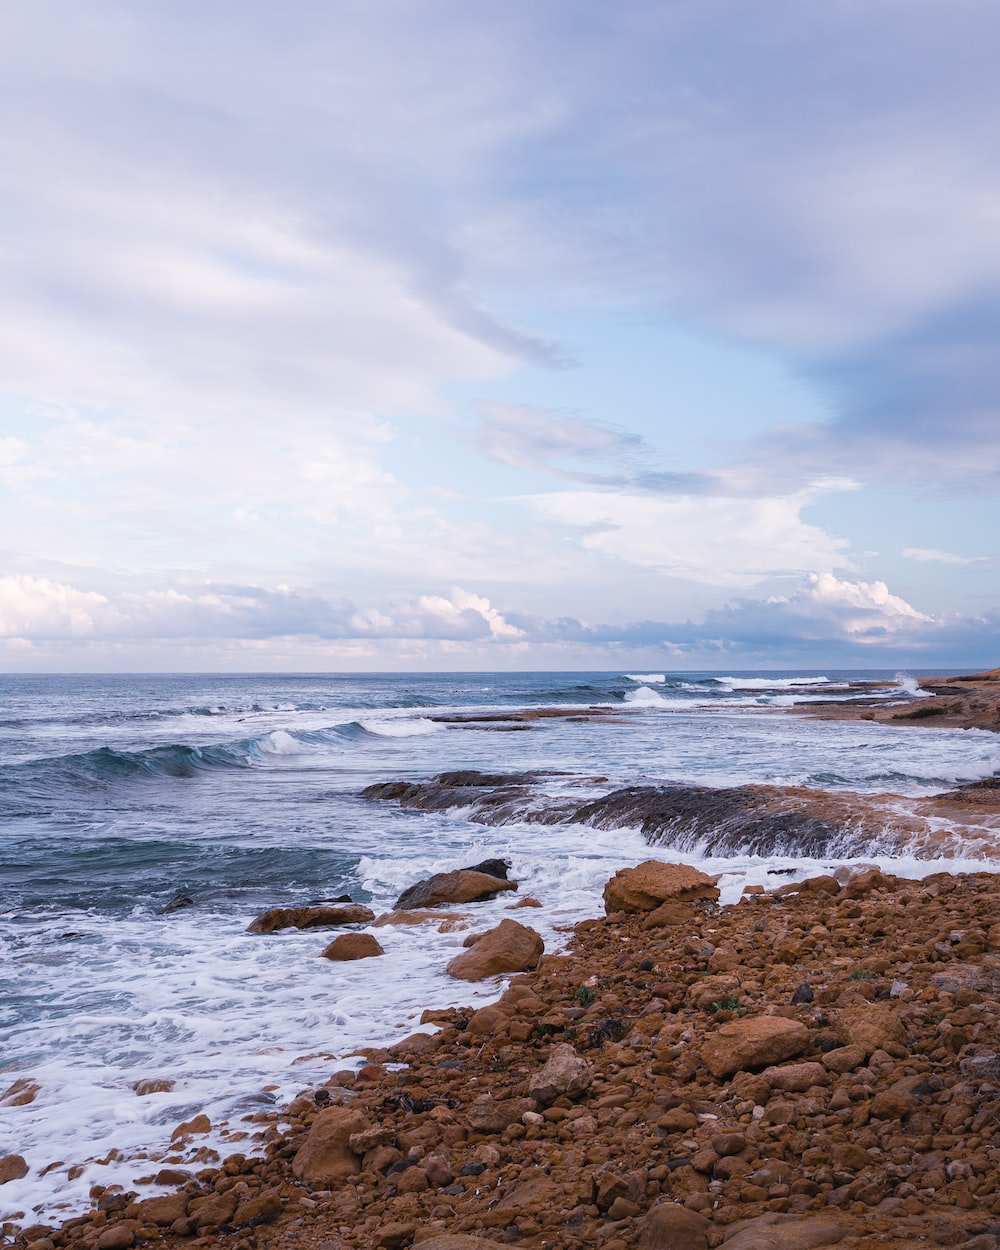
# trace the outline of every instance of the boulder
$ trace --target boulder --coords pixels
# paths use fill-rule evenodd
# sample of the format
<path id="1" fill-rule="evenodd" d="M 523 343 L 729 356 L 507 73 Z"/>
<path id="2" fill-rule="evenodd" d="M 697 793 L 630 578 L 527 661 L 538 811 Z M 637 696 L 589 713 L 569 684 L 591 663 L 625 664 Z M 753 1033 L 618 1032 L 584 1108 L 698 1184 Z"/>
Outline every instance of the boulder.
<path id="1" fill-rule="evenodd" d="M 446 969 L 449 975 L 458 979 L 473 981 L 493 976 L 522 971 L 536 967 L 544 951 L 544 943 L 536 931 L 513 920 L 504 919 L 497 927 L 489 931 L 473 946 L 451 960 Z"/>
<path id="2" fill-rule="evenodd" d="M 702 1060 L 714 1077 L 721 1079 L 741 1070 L 769 1066 L 797 1056 L 808 1047 L 810 1039 L 808 1030 L 801 1022 L 776 1016 L 757 1016 L 734 1020 L 722 1025 L 703 1045 L 701 1053 Z"/>
<path id="3" fill-rule="evenodd" d="M 176 1221 L 185 1217 L 187 1213 L 187 1197 L 183 1192 L 150 1198 L 133 1204 L 128 1213 L 146 1223 L 150 1223 L 163 1227 L 168 1227 Z"/>
<path id="4" fill-rule="evenodd" d="M 575 1097 L 587 1090 L 593 1081 L 593 1066 L 579 1056 L 571 1045 L 563 1043 L 554 1046 L 546 1063 L 530 1080 L 528 1093 L 537 1102 L 548 1105 L 561 1096 Z"/>
<path id="5" fill-rule="evenodd" d="M 501 1244 L 482 1237 L 464 1234 L 448 1233 L 443 1233 L 420 1241 L 421 1250 L 503 1250 Z"/>
<path id="6" fill-rule="evenodd" d="M 265 934 L 288 928 L 305 929 L 321 928 L 352 924 L 366 924 L 374 920 L 374 912 L 362 904 L 350 904 L 343 906 L 308 906 L 296 908 L 273 908 L 261 914 L 248 926 L 247 933 Z"/>
<path id="7" fill-rule="evenodd" d="M 321 1111 L 314 1120 L 306 1140 L 293 1158 L 292 1169 L 294 1176 L 313 1189 L 326 1188 L 361 1171 L 361 1158 L 351 1149 L 349 1140 L 352 1134 L 362 1133 L 372 1127 L 361 1111 L 345 1106 L 331 1106 Z"/>
<path id="8" fill-rule="evenodd" d="M 814 1250 L 839 1243 L 846 1234 L 846 1230 L 828 1220 L 775 1213 L 770 1213 L 733 1225 L 725 1234 L 723 1244 L 724 1250 Z"/>
<path id="9" fill-rule="evenodd" d="M 518 890 L 518 883 L 474 869 L 461 869 L 446 873 L 438 873 L 411 886 L 398 897 L 394 904 L 394 910 L 433 907 L 443 904 L 460 905 L 494 898 L 501 892 Z"/>
<path id="10" fill-rule="evenodd" d="M 704 1216 L 673 1202 L 661 1200 L 654 1205 L 648 1213 L 638 1224 L 639 1235 L 637 1243 L 641 1250 L 708 1250 L 708 1235 L 712 1223 Z"/>
<path id="11" fill-rule="evenodd" d="M 719 891 L 712 878 L 689 865 L 648 860 L 633 868 L 623 868 L 605 885 L 604 900 L 606 912 L 651 913 L 666 902 L 675 903 L 718 899 Z"/>
<path id="12" fill-rule="evenodd" d="M 380 943 L 371 934 L 359 932 L 338 935 L 322 952 L 322 957 L 334 961 L 349 961 L 384 955 L 384 950 Z"/>

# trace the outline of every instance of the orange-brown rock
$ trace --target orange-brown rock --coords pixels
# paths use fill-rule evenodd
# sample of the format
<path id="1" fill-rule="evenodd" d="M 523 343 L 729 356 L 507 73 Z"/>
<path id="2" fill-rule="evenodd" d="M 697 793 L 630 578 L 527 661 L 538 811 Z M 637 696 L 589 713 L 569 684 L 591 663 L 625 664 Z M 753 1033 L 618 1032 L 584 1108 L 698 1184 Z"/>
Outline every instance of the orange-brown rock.
<path id="1" fill-rule="evenodd" d="M 635 867 L 620 869 L 606 885 L 604 891 L 604 903 L 607 914 L 653 912 L 664 903 L 680 903 L 698 900 L 716 900 L 719 896 L 719 890 L 712 878 L 689 865 L 648 860 Z"/>
<path id="2" fill-rule="evenodd" d="M 349 904 L 340 906 L 309 906 L 297 908 L 273 908 L 263 913 L 248 926 L 247 933 L 266 934 L 288 928 L 307 929 L 332 927 L 351 924 L 366 924 L 374 920 L 374 912 L 362 904 Z"/>
<path id="3" fill-rule="evenodd" d="M 433 922 L 440 925 L 443 921 L 462 922 L 470 919 L 469 913 L 445 913 L 438 911 L 401 909 L 381 914 L 373 923 L 374 927 L 395 926 L 415 926 L 420 924 Z"/>
<path id="4" fill-rule="evenodd" d="M 591 1086 L 593 1079 L 593 1065 L 578 1055 L 571 1045 L 563 1043 L 554 1046 L 544 1066 L 530 1079 L 528 1092 L 535 1101 L 547 1105 L 564 1096 L 571 1098 L 577 1097 Z"/>
<path id="5" fill-rule="evenodd" d="M 26 1160 L 20 1154 L 8 1154 L 0 1157 L 0 1185 L 22 1178 L 27 1175 L 29 1170 Z"/>
<path id="6" fill-rule="evenodd" d="M 768 1213 L 749 1220 L 740 1222 L 727 1231 L 725 1243 L 728 1250 L 812 1250 L 837 1244 L 844 1239 L 846 1229 L 826 1219 L 804 1219 L 800 1216 L 778 1213 Z"/>
<path id="7" fill-rule="evenodd" d="M 702 1046 L 701 1059 L 714 1077 L 721 1078 L 742 1070 L 768 1066 L 795 1057 L 803 1052 L 809 1044 L 809 1031 L 801 1022 L 777 1016 L 757 1016 L 729 1021 L 718 1028 Z"/>
<path id="8" fill-rule="evenodd" d="M 23 1106 L 32 1104 L 42 1087 L 31 1078 L 22 1077 L 15 1080 L 0 1096 L 0 1106 Z"/>
<path id="9" fill-rule="evenodd" d="M 172 1225 L 176 1220 L 184 1218 L 187 1213 L 187 1200 L 183 1192 L 151 1198 L 133 1204 L 127 1213 L 142 1221 L 165 1227 Z"/>
<path id="10" fill-rule="evenodd" d="M 699 1213 L 673 1202 L 662 1200 L 657 1202 L 640 1222 L 638 1245 L 641 1250 L 709 1250 L 708 1232 L 711 1228 L 711 1222 Z"/>
<path id="11" fill-rule="evenodd" d="M 384 955 L 384 948 L 371 934 L 360 932 L 339 935 L 322 951 L 322 957 L 334 961 L 351 961 Z"/>
<path id="12" fill-rule="evenodd" d="M 435 907 L 443 904 L 458 905 L 487 900 L 504 891 L 517 891 L 517 883 L 471 869 L 459 869 L 451 872 L 435 874 L 409 888 L 400 895 L 394 906 L 396 910 L 402 909 Z"/>
<path id="13" fill-rule="evenodd" d="M 350 1137 L 373 1127 L 361 1112 L 348 1106 L 331 1106 L 321 1111 L 314 1120 L 306 1140 L 292 1160 L 292 1171 L 295 1177 L 314 1189 L 329 1187 L 361 1171 L 361 1158 L 350 1147 Z"/>
<path id="14" fill-rule="evenodd" d="M 182 1138 L 193 1135 L 201 1135 L 209 1133 L 212 1127 L 209 1117 L 203 1113 L 194 1117 L 189 1121 L 183 1122 L 176 1127 L 171 1134 L 171 1142 Z"/>
<path id="15" fill-rule="evenodd" d="M 862 1047 L 869 1055 L 880 1048 L 897 1057 L 905 1056 L 906 1030 L 895 1008 L 884 1004 L 859 1004 L 844 1009 L 840 1014 L 838 1023 L 851 1045 Z"/>
<path id="16" fill-rule="evenodd" d="M 143 1078 L 131 1083 L 131 1087 L 138 1096 L 142 1097 L 157 1093 L 172 1091 L 176 1084 L 175 1080 L 168 1078 Z"/>
<path id="17" fill-rule="evenodd" d="M 446 969 L 449 975 L 458 979 L 473 981 L 504 974 L 522 971 L 536 967 L 544 951 L 544 944 L 537 931 L 509 919 L 503 919 L 497 927 L 489 931 L 469 949 L 451 960 Z"/>

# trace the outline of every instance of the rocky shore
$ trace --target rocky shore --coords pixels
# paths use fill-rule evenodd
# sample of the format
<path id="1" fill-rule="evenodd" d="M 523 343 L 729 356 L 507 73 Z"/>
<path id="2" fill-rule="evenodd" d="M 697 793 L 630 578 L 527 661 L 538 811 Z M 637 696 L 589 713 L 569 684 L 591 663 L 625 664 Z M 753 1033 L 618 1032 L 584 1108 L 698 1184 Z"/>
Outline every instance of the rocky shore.
<path id="1" fill-rule="evenodd" d="M 793 712 L 837 720 L 865 720 L 891 724 L 936 726 L 940 728 L 976 728 L 1000 732 L 1000 667 L 976 674 L 940 677 L 920 678 L 919 687 L 922 692 L 929 692 L 929 697 L 912 698 L 904 707 L 891 703 L 887 706 L 884 698 L 869 696 L 862 692 L 867 683 L 857 683 L 859 693 L 852 699 L 826 702 L 814 701 L 807 705 L 796 705 Z"/>
<path id="2" fill-rule="evenodd" d="M 94 1211 L 59 1228 L 24 1228 L 16 1240 L 35 1249 L 223 1246 L 238 1250 L 486 1249 L 489 1245 L 660 1250 L 855 1247 L 997 1246 L 1000 1224 L 1000 874 L 937 874 L 917 882 L 847 870 L 719 907 L 713 882 L 692 869 L 651 864 L 617 874 L 606 891 L 607 916 L 578 924 L 563 954 L 543 955 L 534 969 L 514 977 L 496 1005 L 431 1014 L 427 1030 L 367 1056 L 361 1070 L 332 1072 L 326 1086 L 303 1091 L 280 1120 L 265 1124 L 261 1156 L 234 1155 L 193 1175 L 167 1196 L 97 1191 Z"/>

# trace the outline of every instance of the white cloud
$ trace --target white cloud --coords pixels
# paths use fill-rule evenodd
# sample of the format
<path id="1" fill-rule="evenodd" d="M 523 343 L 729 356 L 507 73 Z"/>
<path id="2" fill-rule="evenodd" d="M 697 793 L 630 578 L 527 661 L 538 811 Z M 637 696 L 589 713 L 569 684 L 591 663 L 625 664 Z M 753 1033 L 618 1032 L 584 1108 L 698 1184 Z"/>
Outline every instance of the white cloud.
<path id="1" fill-rule="evenodd" d="M 996 557 L 982 556 L 964 556 L 935 548 L 920 548 L 908 547 L 903 549 L 902 553 L 905 558 L 912 559 L 922 563 L 942 563 L 960 565 L 968 565 L 993 562 Z"/>
<path id="2" fill-rule="evenodd" d="M 845 541 L 801 520 L 801 509 L 816 498 L 813 491 L 775 498 L 665 497 L 608 492 L 579 491 L 529 497 L 529 503 L 549 517 L 580 532 L 586 549 L 663 573 L 714 586 L 749 587 L 773 577 L 799 575 L 807 571 L 850 567 Z"/>

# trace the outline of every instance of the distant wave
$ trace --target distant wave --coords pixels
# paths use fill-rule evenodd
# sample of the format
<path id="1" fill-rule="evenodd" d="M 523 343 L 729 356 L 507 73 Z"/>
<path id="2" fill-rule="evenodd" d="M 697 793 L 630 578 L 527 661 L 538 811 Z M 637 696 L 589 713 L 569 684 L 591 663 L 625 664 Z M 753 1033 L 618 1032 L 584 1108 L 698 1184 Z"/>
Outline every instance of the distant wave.
<path id="1" fill-rule="evenodd" d="M 642 684 L 662 684 L 666 682 L 666 675 L 661 673 L 649 673 L 645 674 L 624 674 L 626 679 Z"/>
<path id="2" fill-rule="evenodd" d="M 780 678 L 762 677 L 742 678 L 721 675 L 710 678 L 710 682 L 731 690 L 757 690 L 790 689 L 829 684 L 829 678 L 821 675 L 806 677 Z"/>

